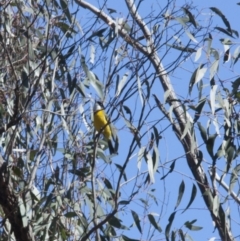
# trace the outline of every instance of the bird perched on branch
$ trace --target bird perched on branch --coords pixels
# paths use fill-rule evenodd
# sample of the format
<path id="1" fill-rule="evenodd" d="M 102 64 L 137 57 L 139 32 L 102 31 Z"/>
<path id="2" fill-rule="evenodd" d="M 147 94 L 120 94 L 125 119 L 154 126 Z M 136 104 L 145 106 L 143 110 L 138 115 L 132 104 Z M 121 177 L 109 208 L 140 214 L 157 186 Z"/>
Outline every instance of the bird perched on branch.
<path id="1" fill-rule="evenodd" d="M 115 149 L 113 146 L 112 142 L 113 138 L 113 134 L 111 126 L 110 121 L 105 112 L 102 102 L 98 101 L 96 101 L 94 107 L 94 126 L 97 131 L 101 134 L 103 134 L 105 140 L 107 141 L 110 154 L 111 154 L 115 153 Z"/>

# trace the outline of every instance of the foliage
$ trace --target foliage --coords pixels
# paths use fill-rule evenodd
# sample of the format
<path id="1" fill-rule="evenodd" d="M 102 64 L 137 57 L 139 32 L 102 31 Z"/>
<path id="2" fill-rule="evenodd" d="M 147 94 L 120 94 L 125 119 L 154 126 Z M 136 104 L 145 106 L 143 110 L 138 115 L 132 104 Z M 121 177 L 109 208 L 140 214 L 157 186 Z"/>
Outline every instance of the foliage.
<path id="1" fill-rule="evenodd" d="M 239 146 L 238 137 L 240 132 L 239 115 L 239 78 L 232 69 L 238 65 L 240 47 L 236 40 L 238 34 L 222 11 L 215 7 L 208 8 L 209 15 L 202 17 L 201 12 L 192 5 L 186 4 L 178 9 L 175 1 L 169 0 L 156 12 L 149 7 L 149 15 L 144 13 L 145 2 L 140 0 L 136 7 L 131 0 L 126 0 L 123 9 L 128 17 L 120 17 L 119 10 L 109 8 L 100 1 L 98 7 L 84 1 L 28 1 L 12 0 L 1 3 L 0 62 L 0 119 L 1 165 L 0 170 L 1 240 L 123 240 L 192 239 L 192 231 L 205 232 L 198 222 L 198 216 L 190 213 L 198 198 L 203 201 L 210 215 L 205 217 L 213 221 L 221 239 L 231 240 L 238 235 L 239 224 L 230 225 L 240 202 L 238 179 L 240 167 L 238 162 Z M 103 101 L 110 119 L 118 148 L 118 154 L 109 155 L 106 142 L 93 128 L 93 105 L 95 100 Z M 182 83 L 183 88 L 174 88 L 174 75 L 190 79 Z M 175 143 L 184 148 L 184 153 L 175 154 Z M 174 192 L 173 206 L 165 200 Z M 229 70 L 229 75 L 223 74 L 224 64 Z M 191 216 L 186 221 L 181 218 L 187 213 Z M 224 53 L 220 54 L 219 46 L 223 47 Z M 178 170 L 180 161 L 184 171 Z M 176 184 L 171 192 L 171 181 Z M 182 223 L 173 223 L 180 217 Z M 220 26 L 213 25 L 220 19 Z M 170 154 L 166 152 L 165 143 L 168 147 Z"/>

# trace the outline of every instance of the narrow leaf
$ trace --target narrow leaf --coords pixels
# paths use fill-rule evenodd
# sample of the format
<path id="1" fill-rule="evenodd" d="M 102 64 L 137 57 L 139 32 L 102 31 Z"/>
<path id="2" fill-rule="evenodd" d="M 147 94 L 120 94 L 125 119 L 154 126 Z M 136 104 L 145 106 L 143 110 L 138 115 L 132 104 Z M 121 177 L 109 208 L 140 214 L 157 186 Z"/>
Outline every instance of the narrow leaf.
<path id="1" fill-rule="evenodd" d="M 132 215 L 135 223 L 140 233 L 142 233 L 141 225 L 140 224 L 140 220 L 138 215 L 135 211 L 131 210 Z"/>
<path id="2" fill-rule="evenodd" d="M 159 151 L 156 145 L 154 145 L 153 150 L 152 156 L 153 164 L 153 170 L 154 174 L 155 174 L 158 168 L 159 164 L 159 158 L 160 160 L 159 155 Z"/>
<path id="3" fill-rule="evenodd" d="M 217 136 L 217 134 L 216 134 L 209 136 L 209 137 L 205 144 L 206 144 L 206 146 L 207 150 L 213 161 L 215 161 L 215 157 L 213 152 L 214 144 L 215 140 Z"/>
<path id="4" fill-rule="evenodd" d="M 195 70 L 192 75 L 189 83 L 189 95 L 191 95 L 191 90 L 192 92 L 193 85 L 200 81 L 203 77 L 207 69 L 202 67 L 205 65 L 203 64 L 202 64 L 196 69 Z"/>
<path id="5" fill-rule="evenodd" d="M 218 71 L 219 63 L 219 59 L 217 60 L 215 60 L 212 64 L 210 68 L 210 80 L 213 78 Z"/>
<path id="6" fill-rule="evenodd" d="M 190 206 L 194 200 L 196 196 L 197 192 L 197 189 L 195 184 L 193 184 L 191 195 L 191 197 L 187 206 L 183 212 L 182 213 L 186 211 Z"/>
<path id="7" fill-rule="evenodd" d="M 202 229 L 202 227 L 196 226 L 193 225 L 193 222 L 190 222 L 188 221 L 183 224 L 189 229 L 193 231 L 197 231 Z"/>
<path id="8" fill-rule="evenodd" d="M 235 155 L 235 149 L 236 149 L 233 143 L 231 143 L 231 144 L 228 148 L 226 152 L 227 163 L 227 167 L 226 171 L 228 174 L 228 172 L 230 168 Z"/>
<path id="9" fill-rule="evenodd" d="M 94 45 L 91 44 L 90 49 L 90 63 L 94 64 L 95 60 L 95 51 L 96 53 Z"/>
<path id="10" fill-rule="evenodd" d="M 223 34 L 227 34 L 227 35 L 232 37 L 232 33 L 231 33 L 226 29 L 224 29 L 220 27 L 215 27 L 215 29 L 220 30 L 218 31 L 225 33 Z"/>
<path id="11" fill-rule="evenodd" d="M 233 57 L 234 61 L 234 64 L 236 64 L 236 63 L 240 57 L 240 46 L 238 46 L 235 50 L 232 57 Z"/>
<path id="12" fill-rule="evenodd" d="M 127 227 L 121 224 L 122 221 L 114 216 L 107 222 L 110 222 L 108 223 L 114 227 L 122 229 L 129 229 Z"/>
<path id="13" fill-rule="evenodd" d="M 147 155 L 147 159 L 148 171 L 151 183 L 154 183 L 155 182 L 154 175 L 153 164 L 154 166 L 152 158 L 149 153 Z"/>
<path id="14" fill-rule="evenodd" d="M 218 86 L 216 85 L 212 86 L 212 87 L 210 91 L 210 105 L 212 112 L 213 116 L 215 113 L 215 106 L 216 92 Z"/>
<path id="15" fill-rule="evenodd" d="M 187 30 L 185 30 L 185 32 L 189 38 L 190 39 L 194 42 L 197 43 L 198 43 L 198 42 L 191 33 Z"/>
<path id="16" fill-rule="evenodd" d="M 213 200 L 213 205 L 212 209 L 213 207 L 213 212 L 216 217 L 219 215 L 219 208 L 220 204 L 219 200 L 220 202 L 219 197 L 220 196 L 216 195 Z"/>
<path id="17" fill-rule="evenodd" d="M 233 169 L 230 179 L 230 183 L 228 193 L 231 193 L 233 189 L 236 182 L 237 180 L 238 182 L 240 171 L 240 164 L 239 164 Z"/>
<path id="18" fill-rule="evenodd" d="M 176 160 L 175 159 L 171 165 L 170 164 L 170 169 L 168 173 L 163 176 L 160 180 L 164 179 L 164 178 L 174 170 Z"/>
<path id="19" fill-rule="evenodd" d="M 138 153 L 137 164 L 137 165 L 139 172 L 141 169 L 142 159 L 144 155 L 146 148 L 147 147 L 141 147 Z"/>
<path id="20" fill-rule="evenodd" d="M 208 138 L 207 135 L 207 133 L 205 129 L 199 121 L 198 124 L 197 122 L 200 132 L 201 136 L 204 142 L 206 143 Z"/>
<path id="21" fill-rule="evenodd" d="M 175 206 L 175 210 L 177 208 L 181 201 L 185 190 L 185 185 L 184 181 L 182 181 L 179 187 L 178 197 L 177 202 Z"/>
<path id="22" fill-rule="evenodd" d="M 162 229 L 161 228 L 156 221 L 153 215 L 152 214 L 148 214 L 148 218 L 150 222 L 155 228 L 156 229 L 160 232 L 162 232 Z"/>
<path id="23" fill-rule="evenodd" d="M 195 109 L 194 123 L 200 118 L 202 110 L 206 101 L 206 98 L 202 98 L 204 99 L 201 99 Z"/>
<path id="24" fill-rule="evenodd" d="M 231 27 L 229 22 L 225 16 L 219 9 L 214 7 L 210 7 L 211 10 L 221 17 L 223 21 L 226 26 L 228 31 L 231 32 L 232 32 Z"/>
<path id="25" fill-rule="evenodd" d="M 142 92 L 141 80 L 140 80 L 139 76 L 137 76 L 138 90 L 140 100 L 142 105 L 144 104 Z"/>
<path id="26" fill-rule="evenodd" d="M 198 48 L 198 49 L 195 55 L 194 62 L 197 62 L 201 56 L 203 47 L 202 47 Z"/>
<path id="27" fill-rule="evenodd" d="M 189 18 L 189 22 L 190 22 L 195 26 L 193 27 L 197 28 L 197 24 L 194 17 L 190 11 L 186 8 L 182 8 Z"/>
<path id="28" fill-rule="evenodd" d="M 122 235 L 122 239 L 125 241 L 139 241 L 139 239 L 134 239 L 126 237 L 128 236 Z"/>
<path id="29" fill-rule="evenodd" d="M 167 225 L 165 230 L 165 234 L 167 241 L 169 241 L 169 234 L 171 227 L 173 221 L 176 213 L 177 212 L 173 212 L 170 216 L 168 220 L 169 221 Z"/>
<path id="30" fill-rule="evenodd" d="M 124 87 L 128 77 L 128 73 L 129 72 L 125 73 L 123 77 L 120 81 L 117 89 L 116 97 L 120 95 L 122 91 L 123 87 Z"/>

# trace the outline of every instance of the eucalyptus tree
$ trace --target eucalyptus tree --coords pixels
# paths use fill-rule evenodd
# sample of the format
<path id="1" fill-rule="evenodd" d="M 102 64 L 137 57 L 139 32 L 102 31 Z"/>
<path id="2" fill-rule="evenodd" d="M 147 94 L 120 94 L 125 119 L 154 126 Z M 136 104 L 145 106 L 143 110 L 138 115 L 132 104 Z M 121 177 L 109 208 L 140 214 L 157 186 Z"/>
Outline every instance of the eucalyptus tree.
<path id="1" fill-rule="evenodd" d="M 238 32 L 232 28 L 227 16 L 217 7 L 201 10 L 190 2 L 180 6 L 178 0 L 154 1 L 137 1 L 127 0 L 116 3 L 109 0 L 96 2 L 77 0 L 70 2 L 64 0 L 56 1 L 29 1 L 12 0 L 1 3 L 1 32 L 0 36 L 1 52 L 0 56 L 1 136 L 0 200 L 2 221 L 1 240 L 125 240 L 194 239 L 194 230 L 198 235 L 211 237 L 212 231 L 217 230 L 221 240 L 233 240 L 239 235 L 237 217 L 240 200 L 238 180 L 239 170 L 238 156 L 239 116 L 239 76 L 236 72 L 240 49 L 237 40 Z M 101 131 L 97 134 L 93 126 L 93 105 L 96 100 L 103 102 L 113 133 L 117 154 L 109 155 L 106 141 L 102 138 Z M 199 219 L 202 213 L 206 223 L 201 223 Z M 206 226 L 213 222 L 210 233 Z"/>

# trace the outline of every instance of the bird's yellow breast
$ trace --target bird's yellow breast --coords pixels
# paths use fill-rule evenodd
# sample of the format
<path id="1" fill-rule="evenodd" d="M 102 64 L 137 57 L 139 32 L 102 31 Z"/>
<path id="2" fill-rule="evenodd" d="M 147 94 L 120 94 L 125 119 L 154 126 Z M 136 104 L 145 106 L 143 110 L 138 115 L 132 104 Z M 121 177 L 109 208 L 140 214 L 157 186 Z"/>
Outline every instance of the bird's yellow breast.
<path id="1" fill-rule="evenodd" d="M 99 110 L 94 113 L 94 126 L 97 131 L 102 133 L 107 140 L 109 140 L 111 137 L 111 129 L 108 123 L 108 121 L 106 117 L 105 112 L 104 110 Z"/>

